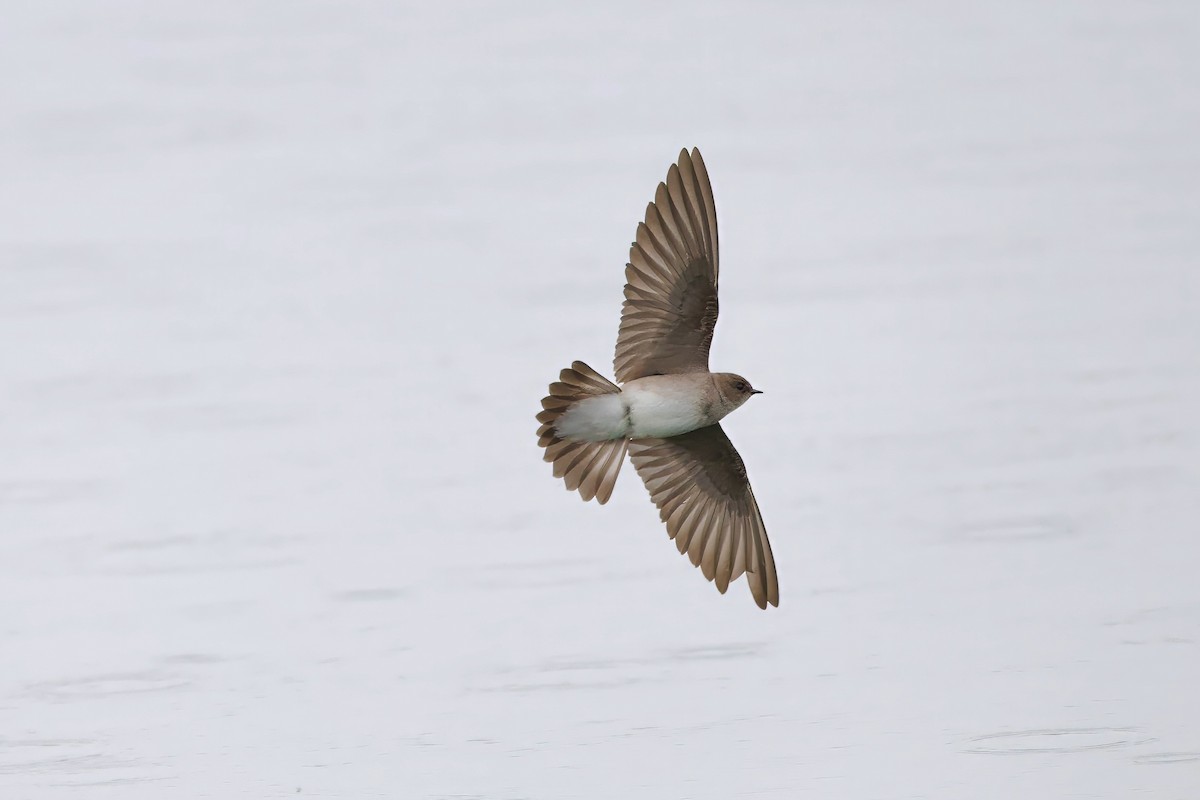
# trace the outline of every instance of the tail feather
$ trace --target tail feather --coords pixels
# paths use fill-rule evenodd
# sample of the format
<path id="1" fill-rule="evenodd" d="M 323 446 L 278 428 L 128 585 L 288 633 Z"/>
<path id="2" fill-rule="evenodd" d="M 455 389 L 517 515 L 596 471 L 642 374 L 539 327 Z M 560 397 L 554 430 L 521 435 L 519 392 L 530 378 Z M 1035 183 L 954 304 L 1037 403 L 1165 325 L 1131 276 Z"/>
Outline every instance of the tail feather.
<path id="1" fill-rule="evenodd" d="M 600 441 L 589 441 L 559 438 L 557 424 L 563 415 L 577 402 L 586 398 L 619 393 L 620 388 L 580 361 L 575 361 L 570 368 L 562 370 L 557 381 L 549 385 L 549 395 L 542 400 L 543 409 L 536 417 L 541 424 L 538 430 L 538 445 L 545 449 L 544 460 L 552 464 L 554 477 L 563 478 L 568 491 L 578 491 L 585 502 L 594 498 L 602 505 L 610 498 L 627 449 L 627 440 L 623 438 Z"/>

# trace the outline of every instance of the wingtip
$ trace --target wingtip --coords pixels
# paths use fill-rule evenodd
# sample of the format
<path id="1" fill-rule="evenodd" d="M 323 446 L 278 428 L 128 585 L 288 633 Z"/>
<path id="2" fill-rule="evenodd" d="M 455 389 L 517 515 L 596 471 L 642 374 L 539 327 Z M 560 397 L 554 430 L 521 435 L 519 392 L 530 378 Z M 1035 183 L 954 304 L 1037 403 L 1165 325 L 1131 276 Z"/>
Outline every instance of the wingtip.
<path id="1" fill-rule="evenodd" d="M 766 610 L 768 605 L 778 607 L 779 599 L 777 585 L 772 585 L 770 581 L 761 579 L 759 575 L 748 570 L 746 576 L 752 596 L 757 606 L 762 610 Z"/>
<path id="2" fill-rule="evenodd" d="M 779 605 L 779 601 L 778 597 L 764 597 L 755 595 L 754 600 L 757 606 L 764 611 L 767 610 L 768 606 L 777 608 Z"/>

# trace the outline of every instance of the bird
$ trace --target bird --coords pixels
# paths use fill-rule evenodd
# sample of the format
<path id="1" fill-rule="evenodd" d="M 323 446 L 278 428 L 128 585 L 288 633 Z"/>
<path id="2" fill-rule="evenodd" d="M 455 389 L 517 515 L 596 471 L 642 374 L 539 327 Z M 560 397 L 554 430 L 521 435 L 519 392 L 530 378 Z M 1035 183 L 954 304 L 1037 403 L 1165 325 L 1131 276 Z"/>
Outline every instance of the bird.
<path id="1" fill-rule="evenodd" d="M 744 575 L 757 607 L 779 606 L 778 577 L 764 522 L 741 458 L 719 422 L 760 391 L 739 374 L 709 371 L 709 352 L 718 315 L 718 230 L 714 198 L 706 166 L 697 147 L 682 152 L 659 185 L 631 244 L 614 362 L 615 384 L 582 361 L 574 361 L 549 387 L 538 414 L 538 443 L 556 478 L 562 478 L 567 489 L 604 505 L 610 498 L 627 452 L 676 546 L 723 595 L 731 582 Z"/>

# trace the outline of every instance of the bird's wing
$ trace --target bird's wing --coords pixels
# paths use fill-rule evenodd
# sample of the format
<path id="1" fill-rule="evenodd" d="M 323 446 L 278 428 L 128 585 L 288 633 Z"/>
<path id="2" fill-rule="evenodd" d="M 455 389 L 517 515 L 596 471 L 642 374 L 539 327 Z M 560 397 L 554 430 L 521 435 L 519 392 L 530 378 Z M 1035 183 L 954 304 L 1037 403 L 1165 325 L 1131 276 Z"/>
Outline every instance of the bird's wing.
<path id="1" fill-rule="evenodd" d="M 705 165 L 698 149 L 681 152 L 677 164 L 670 166 L 665 184 L 660 182 L 653 202 L 648 205 L 644 222 L 639 224 L 626 270 L 625 297 L 614 362 L 616 379 L 621 383 L 649 375 L 708 371 L 708 355 L 718 314 L 718 237 L 715 204 Z"/>
<path id="2" fill-rule="evenodd" d="M 772 554 L 762 517 L 750 486 L 743 461 L 721 427 L 717 424 L 666 439 L 634 439 L 629 441 L 629 451 L 633 465 L 645 483 L 667 529 L 681 553 L 687 553 L 692 563 L 724 594 L 730 582 L 745 573 L 757 606 L 765 609 L 768 603 L 778 606 L 778 581 Z"/>

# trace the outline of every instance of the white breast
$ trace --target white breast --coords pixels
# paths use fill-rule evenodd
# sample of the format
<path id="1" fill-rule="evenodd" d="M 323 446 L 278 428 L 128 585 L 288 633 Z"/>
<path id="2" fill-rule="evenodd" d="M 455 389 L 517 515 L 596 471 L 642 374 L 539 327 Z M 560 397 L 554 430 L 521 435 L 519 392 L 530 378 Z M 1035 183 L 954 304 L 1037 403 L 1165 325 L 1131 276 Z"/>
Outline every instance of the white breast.
<path id="1" fill-rule="evenodd" d="M 623 387 L 622 392 L 629 407 L 630 430 L 628 436 L 632 438 L 662 438 L 679 435 L 712 424 L 699 386 L 691 382 L 677 381 L 656 376 L 630 382 Z"/>

